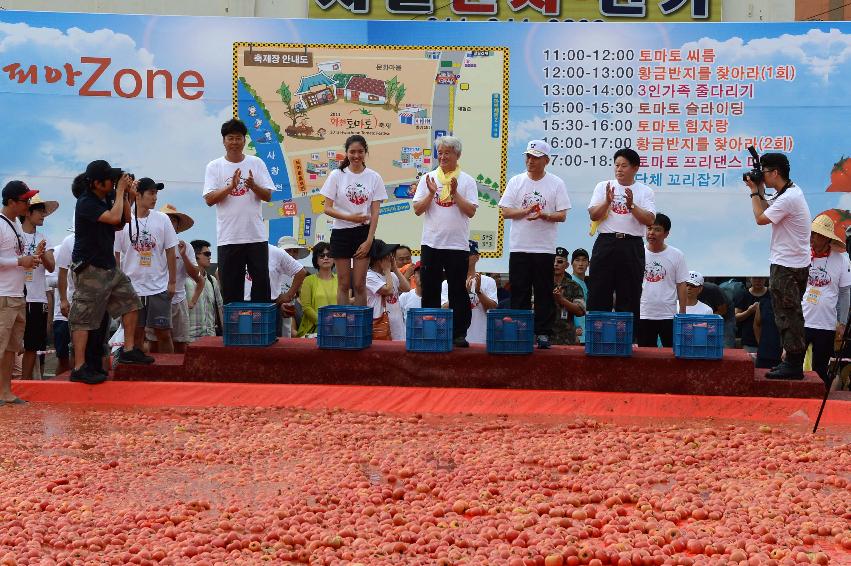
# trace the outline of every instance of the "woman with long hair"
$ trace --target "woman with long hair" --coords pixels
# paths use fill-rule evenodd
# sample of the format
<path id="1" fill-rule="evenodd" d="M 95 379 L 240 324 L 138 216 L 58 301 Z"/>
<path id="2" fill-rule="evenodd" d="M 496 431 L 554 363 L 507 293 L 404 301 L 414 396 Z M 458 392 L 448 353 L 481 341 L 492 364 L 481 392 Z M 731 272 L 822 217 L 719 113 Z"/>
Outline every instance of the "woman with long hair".
<path id="1" fill-rule="evenodd" d="M 334 219 L 330 241 L 330 250 L 335 261 L 338 277 L 337 304 L 348 305 L 350 291 L 354 291 L 354 305 L 366 306 L 366 274 L 369 267 L 369 254 L 373 243 L 378 221 L 380 202 L 388 198 L 383 179 L 377 172 L 366 167 L 365 160 L 368 150 L 367 142 L 363 136 L 351 135 L 345 142 L 345 157 L 337 169 L 332 172 L 321 189 L 321 193 L 325 198 L 324 213 Z"/>
<path id="2" fill-rule="evenodd" d="M 303 311 L 301 322 L 298 331 L 298 336 L 303 337 L 317 332 L 318 314 L 319 307 L 334 304 L 337 294 L 337 277 L 334 271 L 334 261 L 331 256 L 329 243 L 325 242 L 318 242 L 314 247 L 312 253 L 312 263 L 317 272 L 306 277 L 300 291 L 299 298 Z"/>

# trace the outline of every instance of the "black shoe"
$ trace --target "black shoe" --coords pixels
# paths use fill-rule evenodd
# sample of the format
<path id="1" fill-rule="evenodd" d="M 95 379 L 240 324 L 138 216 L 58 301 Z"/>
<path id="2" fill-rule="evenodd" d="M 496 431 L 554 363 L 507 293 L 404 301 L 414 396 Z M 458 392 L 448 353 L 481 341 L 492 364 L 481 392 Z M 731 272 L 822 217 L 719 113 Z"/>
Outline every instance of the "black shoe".
<path id="1" fill-rule="evenodd" d="M 548 335 L 538 335 L 537 338 L 537 345 L 538 349 L 550 349 L 551 347 Z"/>
<path id="2" fill-rule="evenodd" d="M 73 369 L 70 374 L 70 381 L 92 385 L 102 384 L 106 380 L 106 376 L 93 371 L 85 365 L 84 365 L 77 369 Z"/>
<path id="3" fill-rule="evenodd" d="M 147 355 L 138 348 L 134 348 L 129 351 L 122 351 L 117 360 L 119 364 L 151 364 L 155 361 L 153 357 Z"/>
<path id="4" fill-rule="evenodd" d="M 464 348 L 468 348 L 469 344 L 465 337 L 460 336 L 453 339 L 453 346 L 455 347 Z"/>
<path id="5" fill-rule="evenodd" d="M 801 365 L 787 361 L 783 361 L 779 366 L 766 373 L 765 377 L 769 379 L 794 380 L 803 380 L 804 376 Z"/>

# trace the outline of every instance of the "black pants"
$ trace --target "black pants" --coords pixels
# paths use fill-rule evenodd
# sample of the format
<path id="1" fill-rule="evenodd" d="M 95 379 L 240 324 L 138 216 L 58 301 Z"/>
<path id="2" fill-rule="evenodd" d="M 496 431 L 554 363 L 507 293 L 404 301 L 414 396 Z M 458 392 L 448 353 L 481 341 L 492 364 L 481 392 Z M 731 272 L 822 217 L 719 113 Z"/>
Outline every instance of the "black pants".
<path id="1" fill-rule="evenodd" d="M 619 239 L 613 234 L 606 233 L 598 236 L 593 246 L 588 283 L 588 299 L 587 308 L 588 312 L 599 311 L 611 312 L 613 307 L 616 312 L 632 312 L 636 321 L 640 319 L 640 302 L 645 265 L 645 252 L 642 238 L 635 236 L 627 236 Z"/>
<path id="2" fill-rule="evenodd" d="M 640 319 L 638 324 L 637 343 L 641 347 L 658 347 L 658 340 L 661 340 L 662 346 L 668 348 L 673 347 L 673 319 L 654 320 L 646 319 Z"/>
<path id="3" fill-rule="evenodd" d="M 218 246 L 218 259 L 220 274 L 221 291 L 223 304 L 244 301 L 245 272 L 246 268 L 252 281 L 251 302 L 262 303 L 271 303 L 271 293 L 268 268 L 268 244 L 264 242 L 249 243 Z"/>
<path id="4" fill-rule="evenodd" d="M 554 283 L 553 276 L 554 254 L 544 253 L 511 252 L 509 259 L 509 279 L 511 290 L 511 308 L 527 310 L 532 308 L 532 299 L 534 293 L 534 331 L 536 335 L 551 335 L 556 315 L 556 308 L 553 296 Z"/>
<path id="5" fill-rule="evenodd" d="M 423 245 L 421 251 L 421 259 L 420 282 L 422 290 L 422 308 L 441 308 L 441 290 L 442 282 L 445 278 L 447 282 L 449 305 L 453 312 L 453 338 L 465 337 L 471 321 L 470 299 L 466 287 L 466 278 L 468 270 L 469 252 L 461 250 L 436 249 Z"/>
<path id="6" fill-rule="evenodd" d="M 830 358 L 834 355 L 834 343 L 835 331 L 829 330 L 809 328 L 805 328 L 805 348 L 812 344 L 812 365 L 813 369 L 823 380 L 828 385 L 828 370 Z"/>
<path id="7" fill-rule="evenodd" d="M 109 315 L 105 313 L 98 329 L 89 331 L 84 355 L 85 359 L 84 363 L 90 368 L 94 370 L 103 370 L 103 358 L 108 350 L 108 345 L 110 321 Z M 137 344 L 136 347 L 141 348 L 141 344 Z"/>

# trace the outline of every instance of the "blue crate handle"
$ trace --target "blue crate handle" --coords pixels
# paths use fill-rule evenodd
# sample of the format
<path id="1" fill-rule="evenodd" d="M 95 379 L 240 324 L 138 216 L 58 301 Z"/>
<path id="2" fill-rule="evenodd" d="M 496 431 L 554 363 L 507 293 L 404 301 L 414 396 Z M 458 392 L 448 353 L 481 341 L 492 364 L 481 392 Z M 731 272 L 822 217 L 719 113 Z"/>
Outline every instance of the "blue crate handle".
<path id="1" fill-rule="evenodd" d="M 240 311 L 238 315 L 238 333 L 243 334 L 250 334 L 252 331 L 253 311 Z"/>
<path id="2" fill-rule="evenodd" d="M 435 316 L 431 315 L 424 315 L 422 318 L 423 325 L 422 326 L 422 337 L 425 339 L 436 339 L 438 331 L 437 322 Z"/>

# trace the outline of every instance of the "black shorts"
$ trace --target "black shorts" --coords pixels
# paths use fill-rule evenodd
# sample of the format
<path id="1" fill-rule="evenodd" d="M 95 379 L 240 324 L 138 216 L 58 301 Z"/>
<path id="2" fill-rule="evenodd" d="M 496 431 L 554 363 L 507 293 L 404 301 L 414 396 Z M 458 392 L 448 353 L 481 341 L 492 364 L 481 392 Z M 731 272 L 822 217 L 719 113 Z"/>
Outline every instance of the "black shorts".
<path id="1" fill-rule="evenodd" d="M 47 339 L 48 304 L 44 303 L 28 302 L 26 306 L 26 322 L 24 336 L 24 347 L 25 351 L 46 351 Z"/>
<path id="2" fill-rule="evenodd" d="M 336 229 L 332 229 L 330 241 L 330 251 L 333 258 L 353 258 L 358 248 L 369 236 L 369 224 L 350 228 Z"/>

